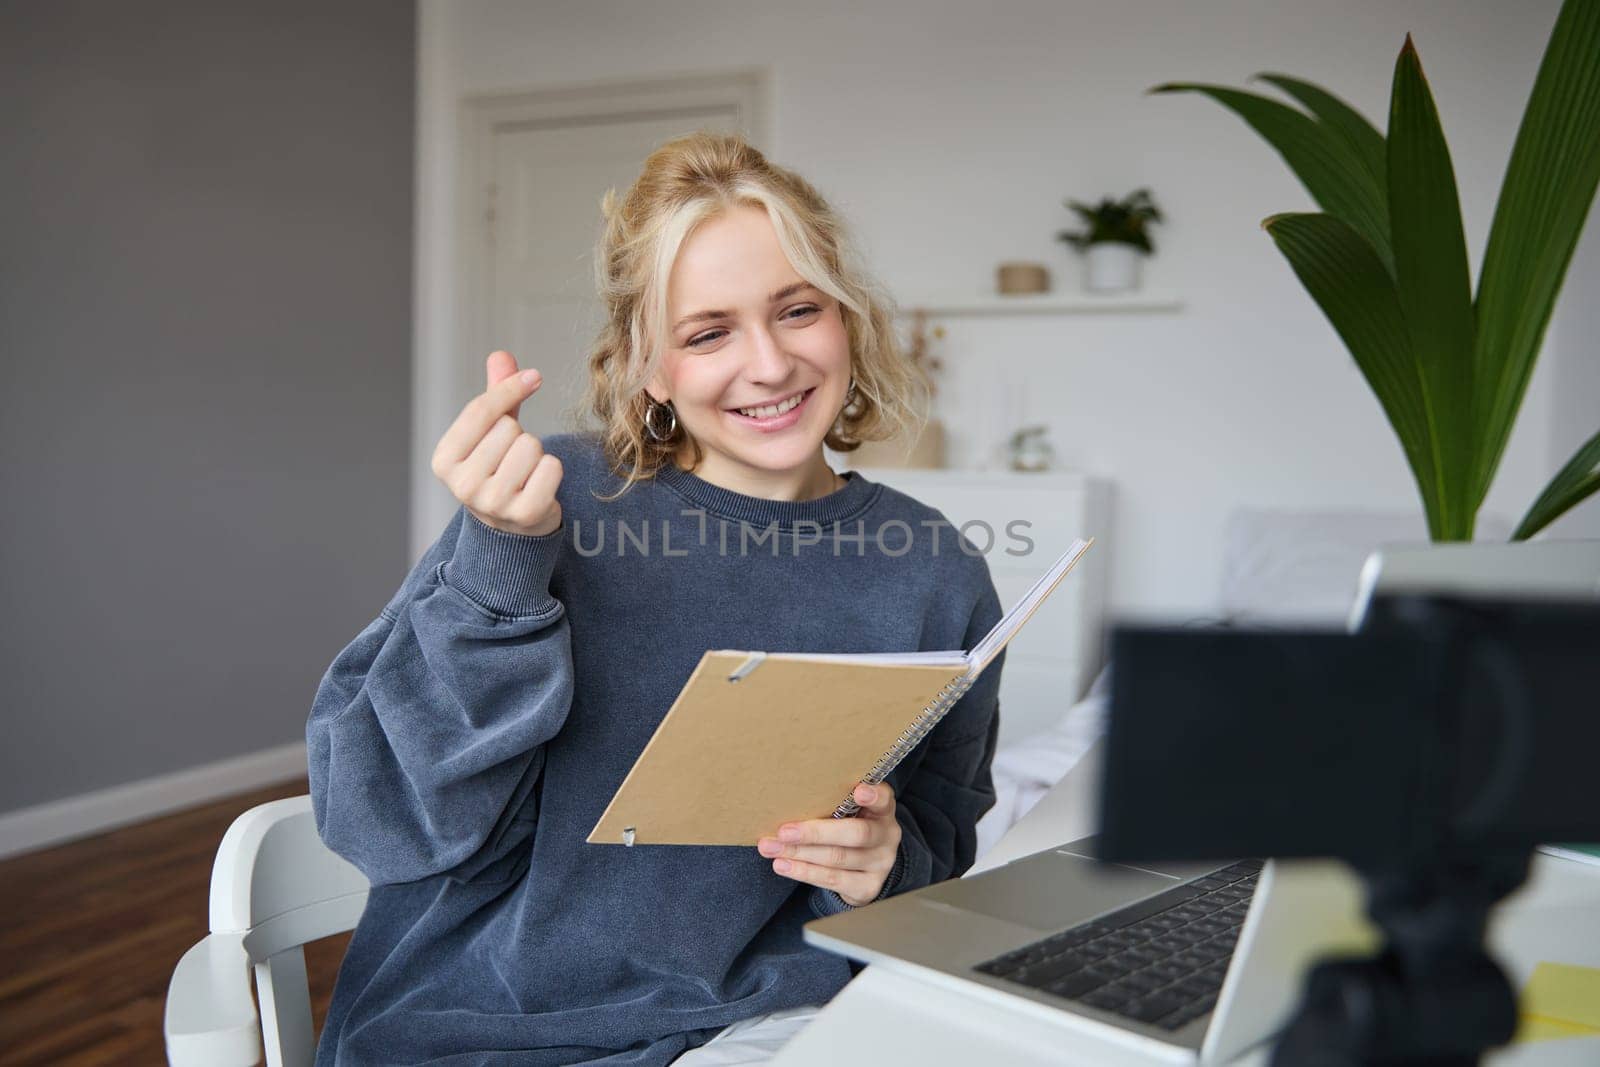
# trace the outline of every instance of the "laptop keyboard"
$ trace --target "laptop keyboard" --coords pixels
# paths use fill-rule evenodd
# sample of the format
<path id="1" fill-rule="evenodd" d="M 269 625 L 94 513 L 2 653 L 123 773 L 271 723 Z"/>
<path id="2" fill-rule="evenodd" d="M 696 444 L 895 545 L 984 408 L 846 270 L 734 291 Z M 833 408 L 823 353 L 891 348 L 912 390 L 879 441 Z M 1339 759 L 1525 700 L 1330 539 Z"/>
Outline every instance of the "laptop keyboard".
<path id="1" fill-rule="evenodd" d="M 1213 1009 L 1263 865 L 1258 861 L 1243 861 L 1086 923 L 1009 952 L 974 968 L 980 972 L 1137 1021 L 1174 1030 Z"/>

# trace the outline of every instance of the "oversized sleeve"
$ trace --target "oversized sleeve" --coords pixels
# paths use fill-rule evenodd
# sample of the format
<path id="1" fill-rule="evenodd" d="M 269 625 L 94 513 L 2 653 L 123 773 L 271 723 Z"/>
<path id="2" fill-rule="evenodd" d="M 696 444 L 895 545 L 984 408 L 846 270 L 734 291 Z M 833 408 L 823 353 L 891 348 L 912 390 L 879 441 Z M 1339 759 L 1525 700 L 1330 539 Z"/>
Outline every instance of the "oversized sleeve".
<path id="1" fill-rule="evenodd" d="M 307 727 L 309 776 L 315 821 L 322 840 L 379 886 L 446 874 L 457 880 L 508 878 L 515 863 L 487 870 L 531 837 L 537 818 L 537 786 L 544 759 L 543 745 L 560 731 L 571 705 L 573 685 L 570 633 L 563 606 L 548 589 L 566 529 L 536 538 L 491 529 L 463 507 L 385 609 L 337 656 L 318 685 Z"/>
<path id="2" fill-rule="evenodd" d="M 896 816 L 903 834 L 897 858 L 878 899 L 923 887 L 964 873 L 976 861 L 977 820 L 994 805 L 996 797 L 990 770 L 996 747 L 999 722 L 998 692 L 1005 656 L 1003 650 L 940 722 L 886 778 L 896 794 Z M 998 596 L 985 568 L 984 587 L 967 628 L 963 648 L 972 649 L 1001 618 Z M 817 888 L 811 894 L 812 910 L 825 917 L 851 908 L 834 890 Z"/>

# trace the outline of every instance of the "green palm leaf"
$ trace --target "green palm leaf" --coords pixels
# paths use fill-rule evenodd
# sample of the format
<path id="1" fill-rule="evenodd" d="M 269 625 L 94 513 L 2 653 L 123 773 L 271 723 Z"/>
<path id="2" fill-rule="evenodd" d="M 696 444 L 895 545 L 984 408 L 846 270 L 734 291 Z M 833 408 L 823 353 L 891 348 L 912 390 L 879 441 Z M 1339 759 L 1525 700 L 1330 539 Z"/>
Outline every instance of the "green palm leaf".
<path id="1" fill-rule="evenodd" d="M 1343 341 L 1388 416 L 1417 481 L 1432 536 L 1438 538 L 1444 529 L 1433 441 L 1422 386 L 1395 283 L 1369 242 L 1344 221 L 1326 214 L 1279 214 L 1264 220 L 1263 225 Z"/>
<path id="2" fill-rule="evenodd" d="M 1550 38 L 1503 182 L 1474 300 L 1451 159 L 1428 84 L 1409 35 L 1396 62 L 1386 137 L 1347 104 L 1315 85 L 1281 74 L 1257 74 L 1300 104 L 1305 112 L 1250 93 L 1200 83 L 1170 83 L 1152 92 L 1202 92 L 1237 113 L 1274 147 L 1326 214 L 1282 214 L 1266 220 L 1266 228 L 1351 351 L 1391 421 L 1417 480 L 1434 540 L 1469 540 L 1522 402 L 1558 293 L 1600 182 L 1600 0 L 1565 0 Z M 1595 435 L 1557 475 L 1525 516 L 1515 538 L 1530 536 L 1600 488 L 1600 435 Z"/>
<path id="3" fill-rule="evenodd" d="M 1562 514 L 1600 489 L 1600 431 L 1582 446 L 1559 472 L 1531 507 L 1512 536 L 1513 541 L 1524 540 L 1532 536 Z"/>
<path id="4" fill-rule="evenodd" d="M 1386 266 L 1390 263 L 1390 237 L 1383 187 L 1359 152 L 1339 130 L 1296 109 L 1266 97 L 1225 87 L 1198 83 L 1168 83 L 1150 89 L 1151 93 L 1198 92 L 1207 95 L 1239 115 L 1277 150 L 1319 206 L 1327 213 L 1346 221 L 1368 240 Z"/>
<path id="5" fill-rule="evenodd" d="M 1262 73 L 1254 77 L 1274 85 L 1296 100 L 1321 121 L 1344 137 L 1372 177 L 1375 186 L 1380 191 L 1386 189 L 1386 148 L 1383 135 L 1363 116 L 1341 100 L 1320 87 L 1284 74 Z M 1387 235 L 1387 204 L 1380 198 L 1379 207 Z"/>
<path id="6" fill-rule="evenodd" d="M 1488 240 L 1476 303 L 1478 330 L 1474 361 L 1479 418 L 1484 424 L 1479 463 L 1480 497 L 1493 479 L 1522 400 L 1556 299 L 1600 180 L 1600 58 L 1600 3 L 1579 1 L 1564 4 L 1554 27 L 1510 159 Z"/>
<path id="7" fill-rule="evenodd" d="M 1472 358 L 1475 331 L 1468 263 L 1455 181 L 1450 156 L 1417 54 L 1408 36 L 1396 62 L 1387 147 L 1387 177 L 1397 293 L 1414 360 L 1421 374 L 1423 398 L 1431 427 L 1442 532 L 1435 539 L 1470 541 L 1480 497 L 1476 495 L 1476 441 L 1472 417 Z"/>

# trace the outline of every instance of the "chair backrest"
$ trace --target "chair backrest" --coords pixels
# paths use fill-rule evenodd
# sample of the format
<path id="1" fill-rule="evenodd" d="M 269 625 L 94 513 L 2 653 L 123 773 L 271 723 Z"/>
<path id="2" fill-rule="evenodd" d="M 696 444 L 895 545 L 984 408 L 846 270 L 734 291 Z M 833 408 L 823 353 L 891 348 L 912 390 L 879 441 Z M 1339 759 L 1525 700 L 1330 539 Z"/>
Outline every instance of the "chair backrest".
<path id="1" fill-rule="evenodd" d="M 358 869 L 327 848 L 317 832 L 309 795 L 262 804 L 238 816 L 225 835 L 215 858 L 210 889 L 210 924 L 213 934 L 241 934 L 244 949 L 254 969 L 264 1044 L 269 1067 L 311 1067 L 315 1043 L 302 945 L 355 927 L 366 904 L 370 884 Z"/>
<path id="2" fill-rule="evenodd" d="M 359 870 L 326 847 L 317 833 L 309 795 L 264 803 L 238 816 L 226 833 L 215 856 L 210 889 L 210 925 L 212 932 L 245 932 L 245 944 L 253 961 L 265 960 L 283 950 L 353 928 L 365 905 L 369 884 Z"/>

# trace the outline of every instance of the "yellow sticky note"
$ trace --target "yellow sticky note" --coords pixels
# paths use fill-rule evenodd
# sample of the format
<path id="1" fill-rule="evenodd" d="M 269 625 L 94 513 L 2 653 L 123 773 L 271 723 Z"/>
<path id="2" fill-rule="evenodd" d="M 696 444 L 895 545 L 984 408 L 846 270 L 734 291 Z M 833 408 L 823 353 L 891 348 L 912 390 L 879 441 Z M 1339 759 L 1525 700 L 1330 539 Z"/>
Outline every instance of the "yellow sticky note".
<path id="1" fill-rule="evenodd" d="M 1528 1043 L 1567 1038 L 1592 1036 L 1600 1032 L 1590 1027 L 1549 1019 L 1535 1015 L 1524 1014 L 1520 1016 L 1518 1028 L 1513 1038 L 1514 1043 Z"/>
<path id="2" fill-rule="evenodd" d="M 1516 1041 L 1533 1041 L 1600 1034 L 1600 969 L 1542 961 L 1535 968 L 1522 992 L 1519 1005 L 1521 1019 Z"/>

